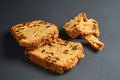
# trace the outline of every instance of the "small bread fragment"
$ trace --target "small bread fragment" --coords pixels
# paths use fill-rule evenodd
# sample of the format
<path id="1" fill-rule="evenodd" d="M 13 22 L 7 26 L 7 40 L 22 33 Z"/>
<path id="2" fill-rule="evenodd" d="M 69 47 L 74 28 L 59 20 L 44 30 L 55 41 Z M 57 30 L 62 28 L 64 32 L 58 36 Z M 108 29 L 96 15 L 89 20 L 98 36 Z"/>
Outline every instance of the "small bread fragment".
<path id="1" fill-rule="evenodd" d="M 101 40 L 100 42 L 98 38 L 93 35 L 88 35 L 90 36 L 86 36 L 85 39 L 86 40 L 90 43 L 93 48 L 97 50 L 102 50 L 103 46 L 104 48 L 104 43 L 101 42 Z"/>
<path id="2" fill-rule="evenodd" d="M 26 56 L 33 62 L 45 68 L 46 69 L 47 69 L 60 74 L 64 73 L 64 72 L 69 70 L 75 66 L 78 62 L 78 60 L 84 58 L 83 49 L 82 44 L 80 43 L 76 43 L 68 41 L 63 40 L 59 38 L 56 39 L 49 43 L 35 49 L 31 49 L 27 48 L 25 51 Z"/>
<path id="3" fill-rule="evenodd" d="M 19 43 L 20 46 L 29 47 L 35 48 L 42 45 L 52 41 L 54 39 L 58 37 L 58 33 L 59 33 L 57 26 L 51 23 L 46 22 L 42 20 L 34 20 L 34 21 L 23 23 L 12 26 L 11 30 L 12 34 Z"/>
<path id="4" fill-rule="evenodd" d="M 82 37 L 84 37 L 90 35 L 96 35 L 94 36 L 99 37 L 100 34 L 98 26 L 98 22 L 95 20 L 91 18 L 89 19 L 87 18 L 86 13 L 80 13 L 73 19 L 72 19 L 63 26 L 63 27 L 67 33 L 71 38 Z"/>
<path id="5" fill-rule="evenodd" d="M 104 45 L 103 43 L 99 41 L 98 36 L 99 38 L 100 33 L 98 25 L 98 22 L 96 20 L 92 19 L 93 18 L 88 19 L 86 13 L 80 13 L 73 19 L 72 19 L 63 26 L 64 29 L 71 38 L 74 38 L 79 37 L 84 39 L 88 41 L 91 45 L 92 46 L 97 50 L 103 50 L 101 49 L 105 46 Z"/>

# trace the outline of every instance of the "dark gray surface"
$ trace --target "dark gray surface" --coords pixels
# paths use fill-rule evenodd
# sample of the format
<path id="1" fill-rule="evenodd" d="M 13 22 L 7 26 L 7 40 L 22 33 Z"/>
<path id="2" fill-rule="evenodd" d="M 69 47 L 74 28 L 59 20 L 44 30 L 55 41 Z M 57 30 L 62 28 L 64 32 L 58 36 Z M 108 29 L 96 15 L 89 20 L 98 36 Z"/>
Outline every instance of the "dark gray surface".
<path id="1" fill-rule="evenodd" d="M 120 14 L 120 0 L 68 0 L 18 0 L 5 0 L 1 0 L 0 3 L 0 80 L 120 80 L 120 45 L 120 36 Z M 10 33 L 11 24 L 12 25 L 22 22 L 29 21 L 37 19 L 41 19 L 50 22 L 55 23 L 58 27 L 59 25 L 60 35 L 61 37 L 67 40 L 75 41 L 79 42 L 82 40 L 78 39 L 72 39 L 66 36 L 62 30 L 62 26 L 66 23 L 65 22 L 76 16 L 79 12 L 86 12 L 88 16 L 98 20 L 99 24 L 100 32 L 101 30 L 100 40 L 104 42 L 105 46 L 103 50 L 98 52 L 93 51 L 85 42 L 81 42 L 83 43 L 84 47 L 85 58 L 78 63 L 76 67 L 62 75 L 58 75 L 44 69 L 36 65 L 28 60 L 24 55 L 24 48 L 18 46 L 18 44 L 13 38 Z"/>

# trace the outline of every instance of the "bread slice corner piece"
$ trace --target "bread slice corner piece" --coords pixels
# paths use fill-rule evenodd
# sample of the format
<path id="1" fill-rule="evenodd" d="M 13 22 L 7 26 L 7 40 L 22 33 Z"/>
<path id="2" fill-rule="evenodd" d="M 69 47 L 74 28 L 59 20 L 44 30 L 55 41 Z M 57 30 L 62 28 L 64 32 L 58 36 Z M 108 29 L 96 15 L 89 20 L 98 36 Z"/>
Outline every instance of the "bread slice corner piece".
<path id="1" fill-rule="evenodd" d="M 93 35 L 88 35 L 90 36 L 86 36 L 85 39 L 85 40 L 89 42 L 92 47 L 96 50 L 102 50 L 104 46 L 104 42 L 103 44 L 100 40 L 99 42 L 99 39 Z"/>
<path id="2" fill-rule="evenodd" d="M 34 47 L 32 48 L 36 47 L 35 48 L 42 45 L 47 43 L 48 42 L 49 42 L 58 37 L 59 32 L 57 26 L 51 23 L 43 21 L 44 20 L 34 20 L 34 21 L 23 23 L 15 25 L 11 27 L 11 32 L 14 37 L 19 43 L 20 46 L 29 47 Z"/>
<path id="3" fill-rule="evenodd" d="M 46 69 L 50 70 L 59 74 L 63 74 L 66 71 L 70 70 L 72 68 L 78 63 L 79 59 L 80 59 L 84 58 L 83 49 L 83 47 L 81 43 L 76 43 L 68 41 L 63 40 L 59 38 L 56 39 L 49 43 L 37 48 L 33 50 L 27 48 L 25 51 L 26 56 L 33 62 L 45 68 Z"/>
<path id="4" fill-rule="evenodd" d="M 100 34 L 98 26 L 98 22 L 96 20 L 92 19 L 93 18 L 88 19 L 86 13 L 79 13 L 76 17 L 67 22 L 63 27 L 64 29 L 71 38 L 82 37 L 84 37 L 88 35 L 92 35 L 90 34 L 97 36 L 95 37 L 99 37 Z"/>

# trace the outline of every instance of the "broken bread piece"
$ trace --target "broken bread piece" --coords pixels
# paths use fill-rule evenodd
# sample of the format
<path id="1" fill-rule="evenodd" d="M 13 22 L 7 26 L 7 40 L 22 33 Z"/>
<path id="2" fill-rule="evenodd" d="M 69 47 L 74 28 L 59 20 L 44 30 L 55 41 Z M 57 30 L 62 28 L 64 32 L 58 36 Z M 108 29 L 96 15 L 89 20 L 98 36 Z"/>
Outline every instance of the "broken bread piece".
<path id="1" fill-rule="evenodd" d="M 96 20 L 92 19 L 93 18 L 88 19 L 86 13 L 80 13 L 73 19 L 72 19 L 63 26 L 64 29 L 71 38 L 82 37 L 84 37 L 90 35 L 96 35 L 94 36 L 99 37 L 100 34 L 98 26 L 98 22 Z"/>
<path id="2" fill-rule="evenodd" d="M 88 35 L 90 36 L 86 36 L 85 39 L 86 40 L 87 40 L 94 49 L 98 50 L 102 50 L 103 46 L 104 48 L 104 43 L 101 42 L 101 40 L 100 42 L 98 38 L 93 35 Z"/>
<path id="3" fill-rule="evenodd" d="M 92 19 L 93 18 L 88 19 L 86 13 L 80 13 L 73 19 L 72 19 L 63 26 L 64 29 L 71 38 L 76 38 L 77 37 L 82 38 L 88 41 L 93 47 L 94 48 L 97 50 L 103 50 L 101 49 L 105 46 L 104 45 L 103 43 L 99 41 L 98 36 L 99 38 L 100 33 L 98 25 L 98 22 L 96 20 Z"/>
<path id="4" fill-rule="evenodd" d="M 51 23 L 43 21 L 44 20 L 34 20 L 34 21 L 23 23 L 12 26 L 11 30 L 12 34 L 17 41 L 18 41 L 20 46 L 35 48 L 42 45 L 52 41 L 54 39 L 58 37 L 59 32 L 57 26 Z"/>
<path id="5" fill-rule="evenodd" d="M 76 43 L 68 41 L 63 40 L 59 38 L 56 39 L 49 43 L 35 49 L 31 49 L 27 48 L 25 51 L 26 56 L 33 62 L 45 68 L 46 69 L 47 69 L 60 74 L 64 73 L 64 72 L 69 70 L 75 66 L 78 62 L 78 60 L 84 58 L 83 49 L 83 47 L 81 43 Z"/>

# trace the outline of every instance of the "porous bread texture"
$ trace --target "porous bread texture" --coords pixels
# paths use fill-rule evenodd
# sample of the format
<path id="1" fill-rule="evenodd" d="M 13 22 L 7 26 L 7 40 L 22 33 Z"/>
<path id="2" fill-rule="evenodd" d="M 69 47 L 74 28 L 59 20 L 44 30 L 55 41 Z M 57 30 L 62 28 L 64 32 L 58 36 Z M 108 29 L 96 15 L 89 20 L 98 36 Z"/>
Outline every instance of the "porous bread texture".
<path id="1" fill-rule="evenodd" d="M 34 20 L 34 21 L 23 23 L 12 26 L 11 30 L 12 34 L 17 41 L 18 41 L 20 46 L 35 48 L 39 46 L 43 46 L 42 45 L 52 41 L 54 39 L 58 37 L 59 32 L 57 26 L 51 23 L 43 21 L 44 20 Z"/>
<path id="2" fill-rule="evenodd" d="M 103 44 L 100 40 L 99 42 L 99 39 L 92 35 L 88 35 L 90 36 L 86 36 L 85 38 L 91 45 L 94 49 L 98 50 L 102 50 L 104 46 L 104 42 Z"/>
<path id="3" fill-rule="evenodd" d="M 88 35 L 92 35 L 91 34 L 96 36 L 97 38 L 100 34 L 98 26 L 98 22 L 96 20 L 92 19 L 93 18 L 88 19 L 86 13 L 80 13 L 73 19 L 72 19 L 66 23 L 63 27 L 67 33 L 71 38 L 82 37 L 84 37 Z"/>
<path id="4" fill-rule="evenodd" d="M 81 43 L 76 43 L 68 41 L 63 40 L 59 38 L 56 39 L 49 43 L 37 48 L 33 50 L 32 50 L 28 48 L 25 51 L 26 56 L 33 62 L 45 68 L 46 69 L 47 69 L 60 74 L 64 73 L 64 72 L 69 70 L 75 66 L 78 62 L 78 60 L 84 58 L 83 49 L 83 47 Z"/>

